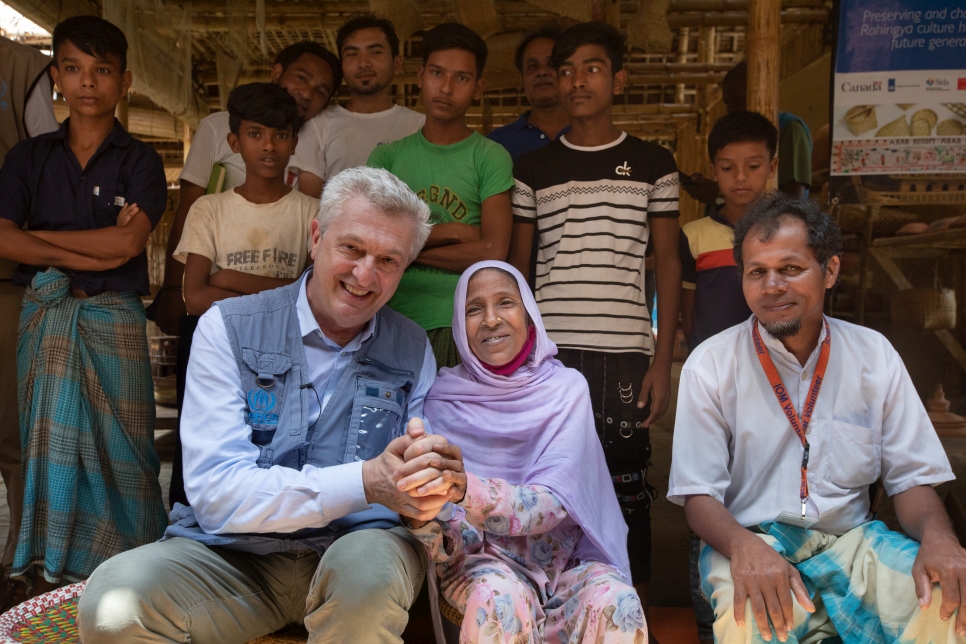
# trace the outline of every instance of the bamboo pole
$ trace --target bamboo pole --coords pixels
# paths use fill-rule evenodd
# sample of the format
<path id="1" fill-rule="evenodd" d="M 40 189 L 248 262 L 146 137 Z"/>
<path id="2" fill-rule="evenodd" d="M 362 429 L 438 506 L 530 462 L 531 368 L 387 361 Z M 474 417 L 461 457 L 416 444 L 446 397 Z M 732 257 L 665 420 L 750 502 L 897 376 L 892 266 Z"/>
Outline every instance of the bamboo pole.
<path id="1" fill-rule="evenodd" d="M 602 0 L 604 4 L 605 14 L 605 21 L 616 28 L 621 29 L 621 0 Z"/>
<path id="2" fill-rule="evenodd" d="M 694 12 L 668 14 L 668 24 L 672 29 L 684 26 L 696 27 L 707 26 L 740 26 L 748 24 L 752 11 L 745 12 L 735 11 L 718 13 Z M 795 9 L 781 12 L 781 22 L 787 24 L 827 23 L 829 19 L 829 10 L 822 8 L 809 8 L 807 9 Z"/>
<path id="3" fill-rule="evenodd" d="M 690 35 L 690 29 L 686 27 L 679 30 L 678 35 L 678 64 L 687 64 L 687 55 L 689 51 Z M 686 85 L 683 83 L 676 84 L 675 101 L 680 104 L 685 102 L 685 93 Z"/>
<path id="4" fill-rule="evenodd" d="M 779 78 L 780 32 L 780 0 L 751 0 L 746 46 L 748 71 L 747 82 L 747 108 L 760 113 L 777 123 Z"/>
<path id="5" fill-rule="evenodd" d="M 733 67 L 733 63 L 715 63 L 710 60 L 713 56 L 713 48 L 699 45 L 698 55 L 704 58 L 699 62 L 644 63 L 637 63 L 633 62 L 625 63 L 624 67 L 631 73 L 662 73 L 666 74 L 687 73 L 714 73 L 727 72 Z M 706 32 L 710 34 L 709 38 L 713 38 L 714 28 L 702 28 L 702 35 Z M 710 49 L 711 53 L 703 53 L 703 49 Z"/>
<path id="6" fill-rule="evenodd" d="M 725 76 L 725 72 L 710 72 L 706 73 L 646 74 L 629 73 L 628 78 L 628 87 L 637 88 L 644 86 L 654 86 L 675 85 L 680 83 L 691 85 L 720 84 Z M 416 84 L 416 72 L 405 72 L 396 76 L 393 82 L 408 84 Z M 267 72 L 262 75 L 244 75 L 239 78 L 239 84 L 253 82 L 266 81 Z M 214 71 L 200 74 L 201 83 L 205 85 L 217 85 L 217 79 Z M 507 89 L 502 87 L 497 87 L 489 80 L 487 86 L 496 89 Z M 217 108 L 217 99 L 212 105 Z M 513 79 L 514 86 L 517 81 Z"/>
<path id="7" fill-rule="evenodd" d="M 671 0 L 668 13 L 681 12 L 712 12 L 735 11 L 748 11 L 750 0 Z M 825 6 L 825 0 L 782 0 L 781 9 L 802 8 L 821 8 Z"/>
<path id="8" fill-rule="evenodd" d="M 778 120 L 778 95 L 780 79 L 779 57 L 780 53 L 780 34 L 781 0 L 749 0 L 749 18 L 746 45 L 748 70 L 747 74 L 746 101 L 747 109 L 763 114 L 777 126 Z M 773 177 L 768 188 L 777 188 L 777 177 Z"/>
<path id="9" fill-rule="evenodd" d="M 699 29 L 698 44 L 698 66 L 706 66 L 718 65 L 713 63 L 716 49 L 715 27 L 703 27 Z M 706 85 L 702 85 L 697 88 L 696 103 L 700 109 L 705 109 L 709 102 L 710 88 Z M 705 124 L 698 133 L 702 135 L 706 134 L 707 128 Z M 725 63 L 722 65 L 730 67 L 731 63 Z"/>

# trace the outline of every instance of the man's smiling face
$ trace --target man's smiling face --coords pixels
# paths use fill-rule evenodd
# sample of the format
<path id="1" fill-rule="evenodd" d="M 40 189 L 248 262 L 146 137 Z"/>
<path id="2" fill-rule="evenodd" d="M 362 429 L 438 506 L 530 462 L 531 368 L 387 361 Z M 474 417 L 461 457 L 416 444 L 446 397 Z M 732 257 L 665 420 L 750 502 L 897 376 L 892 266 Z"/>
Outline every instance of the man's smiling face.
<path id="1" fill-rule="evenodd" d="M 274 65 L 271 72 L 271 81 L 284 89 L 295 99 L 300 117 L 304 120 L 309 120 L 319 113 L 326 105 L 334 89 L 334 74 L 328 63 L 321 58 L 311 53 L 304 53 L 283 70 L 281 63 Z"/>
<path id="2" fill-rule="evenodd" d="M 413 224 L 409 217 L 388 215 L 360 195 L 345 202 L 342 213 L 322 235 L 317 221 L 313 221 L 311 230 L 314 272 L 307 286 L 307 293 L 310 305 L 322 332 L 330 339 L 345 344 L 359 333 L 373 316 L 393 295 L 410 260 L 415 233 Z"/>
<path id="3" fill-rule="evenodd" d="M 804 223 L 792 216 L 784 216 L 780 223 L 780 227 L 765 240 L 761 239 L 760 231 L 753 228 L 745 238 L 742 247 L 743 270 L 742 281 L 743 292 L 749 306 L 765 328 L 776 337 L 795 336 L 803 326 L 814 327 L 822 318 L 825 291 L 835 284 L 841 262 L 837 256 L 832 257 L 824 272 L 808 242 L 808 233 Z"/>

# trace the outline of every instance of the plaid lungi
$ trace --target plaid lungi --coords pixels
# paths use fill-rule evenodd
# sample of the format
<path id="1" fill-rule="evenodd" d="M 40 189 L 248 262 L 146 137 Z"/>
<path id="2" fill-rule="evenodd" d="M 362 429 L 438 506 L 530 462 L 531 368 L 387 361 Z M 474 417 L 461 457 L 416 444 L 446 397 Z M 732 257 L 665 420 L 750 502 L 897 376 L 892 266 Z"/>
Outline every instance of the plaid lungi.
<path id="1" fill-rule="evenodd" d="M 938 616 L 943 595 L 938 584 L 933 584 L 932 602 L 926 610 L 920 607 L 911 574 L 912 567 L 919 549 L 919 543 L 902 534 L 890 531 L 881 521 L 869 521 L 839 536 L 773 522 L 761 523 L 761 538 L 797 568 L 817 610 L 810 615 L 794 600 L 794 628 L 788 635 L 787 644 L 840 641 L 846 644 L 956 644 L 963 641 L 955 635 L 955 618 L 945 622 Z M 703 593 L 709 598 L 715 613 L 714 633 L 717 644 L 764 644 L 752 615 L 750 598 L 745 601 L 745 627 L 737 628 L 734 618 L 734 589 L 729 560 L 703 543 L 699 562 Z M 772 627 L 772 642 L 778 641 Z"/>
<path id="2" fill-rule="evenodd" d="M 101 562 L 118 553 L 159 539 L 167 524 L 158 477 L 160 464 L 153 445 L 155 414 L 143 305 L 134 292 L 107 292 L 81 301 L 70 296 L 68 278 L 55 268 L 37 274 L 24 296 L 17 351 L 19 404 L 25 490 L 23 518 L 11 575 L 29 579 L 40 570 L 49 583 L 74 582 L 87 578 Z"/>

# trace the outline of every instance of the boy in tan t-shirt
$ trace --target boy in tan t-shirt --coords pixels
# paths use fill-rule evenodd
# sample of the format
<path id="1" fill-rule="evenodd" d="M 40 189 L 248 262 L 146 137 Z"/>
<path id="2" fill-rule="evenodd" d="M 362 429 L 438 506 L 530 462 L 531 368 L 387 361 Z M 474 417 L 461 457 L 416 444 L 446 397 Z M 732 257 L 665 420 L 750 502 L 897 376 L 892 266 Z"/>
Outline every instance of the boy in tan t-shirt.
<path id="1" fill-rule="evenodd" d="M 309 228 L 318 208 L 318 201 L 286 186 L 284 173 L 297 141 L 298 120 L 296 102 L 285 90 L 269 83 L 253 83 L 238 87 L 230 93 L 228 104 L 230 132 L 227 139 L 233 151 L 240 154 L 246 166 L 246 179 L 242 185 L 223 193 L 204 196 L 194 203 L 188 214 L 183 235 L 173 257 L 185 263 L 183 290 L 187 313 L 200 316 L 215 302 L 231 297 L 250 294 L 290 284 L 300 276 L 308 261 Z"/>

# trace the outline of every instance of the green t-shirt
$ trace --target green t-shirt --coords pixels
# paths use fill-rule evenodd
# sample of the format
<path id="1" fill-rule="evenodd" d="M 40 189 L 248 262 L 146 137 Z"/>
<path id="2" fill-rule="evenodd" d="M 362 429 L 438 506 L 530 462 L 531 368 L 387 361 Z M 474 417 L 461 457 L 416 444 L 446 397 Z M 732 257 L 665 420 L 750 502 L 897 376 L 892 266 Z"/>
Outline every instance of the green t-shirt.
<path id="1" fill-rule="evenodd" d="M 389 144 L 379 146 L 369 155 L 368 166 L 389 170 L 409 186 L 430 207 L 432 224 L 456 222 L 479 226 L 481 222 L 481 205 L 485 199 L 508 190 L 513 186 L 512 159 L 503 147 L 475 132 L 461 142 L 450 145 L 436 145 L 429 142 L 421 131 Z M 460 274 L 414 263 L 405 272 L 398 288 L 388 304 L 394 310 L 405 315 L 427 330 L 452 326 L 455 290 Z"/>

